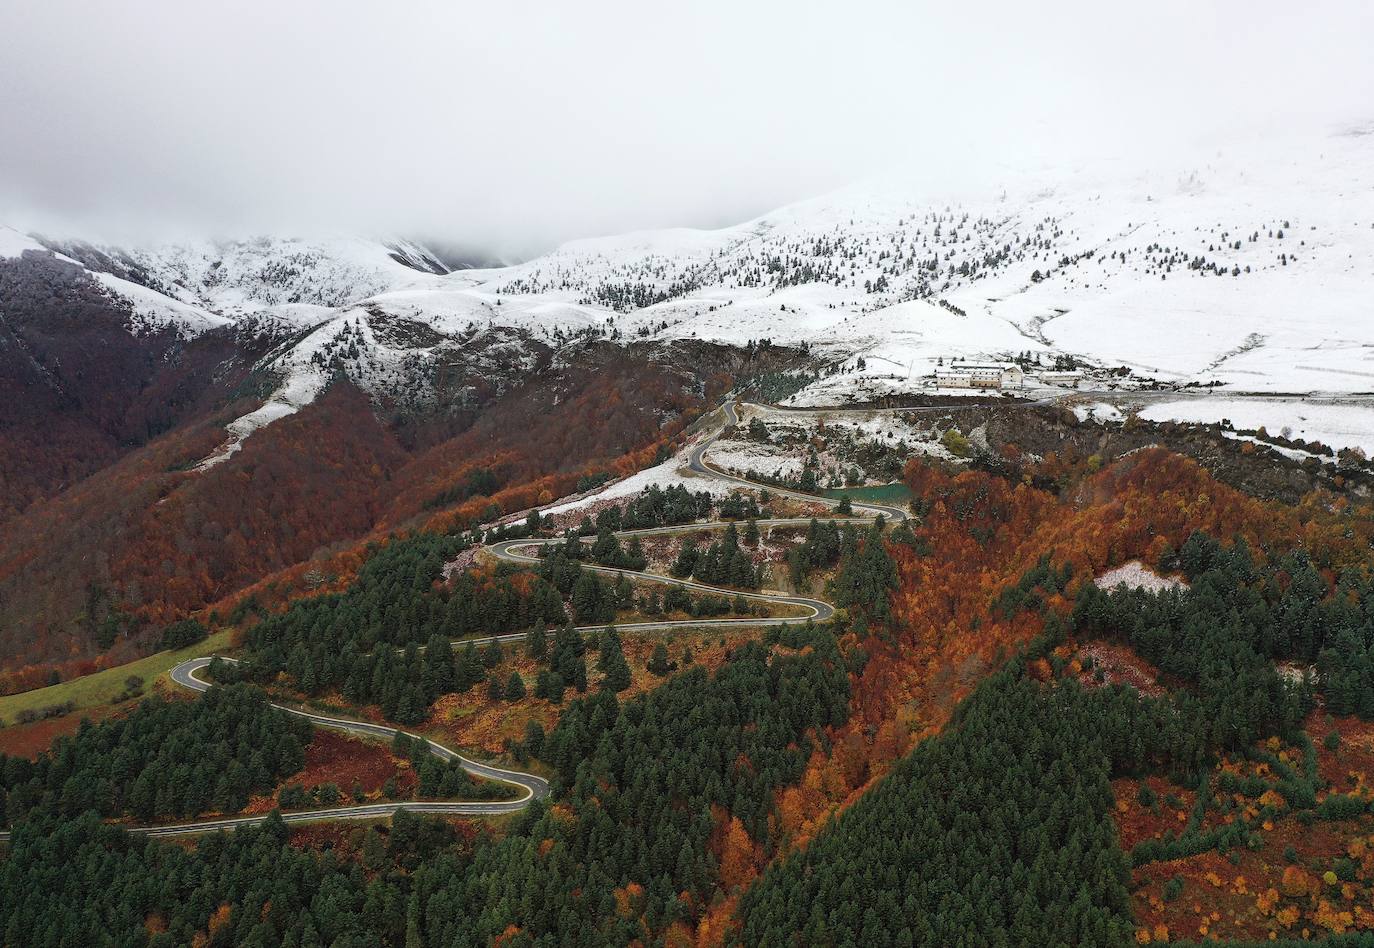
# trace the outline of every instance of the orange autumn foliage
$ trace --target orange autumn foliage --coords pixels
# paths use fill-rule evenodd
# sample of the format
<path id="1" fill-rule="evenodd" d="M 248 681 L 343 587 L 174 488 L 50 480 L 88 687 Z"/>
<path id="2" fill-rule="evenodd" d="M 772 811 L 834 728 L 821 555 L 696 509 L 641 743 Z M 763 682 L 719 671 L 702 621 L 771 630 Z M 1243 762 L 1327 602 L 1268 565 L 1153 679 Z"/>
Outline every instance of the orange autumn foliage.
<path id="1" fill-rule="evenodd" d="M 1291 865 L 1285 868 L 1280 886 L 1283 895 L 1293 898 L 1305 896 L 1318 888 L 1316 880 L 1303 869 L 1295 865 Z"/>
<path id="2" fill-rule="evenodd" d="M 1317 924 L 1337 935 L 1341 934 L 1354 925 L 1354 916 L 1351 911 L 1339 909 L 1327 900 L 1322 898 L 1313 919 Z"/>
<path id="3" fill-rule="evenodd" d="M 508 943 L 521 933 L 522 929 L 513 923 L 510 923 L 492 943 L 497 946 L 503 945 Z"/>
<path id="4" fill-rule="evenodd" d="M 742 888 L 750 882 L 757 873 L 755 845 L 738 818 L 731 815 L 720 845 L 719 859 L 719 874 L 721 886 L 727 890 Z"/>
<path id="5" fill-rule="evenodd" d="M 717 948 L 727 943 L 737 926 L 735 918 L 738 905 L 738 894 L 731 894 L 713 905 L 697 924 L 696 944 L 697 948 Z"/>
<path id="6" fill-rule="evenodd" d="M 644 889 L 639 883 L 629 882 L 624 887 L 615 889 L 613 893 L 616 905 L 617 914 L 624 918 L 631 918 L 637 915 L 641 909 Z"/>
<path id="7" fill-rule="evenodd" d="M 910 526 L 930 552 L 923 556 L 904 544 L 889 544 L 901 586 L 890 598 L 894 618 L 889 628 L 862 643 L 870 658 L 853 688 L 850 721 L 832 735 L 834 753 L 813 755 L 799 784 L 778 794 L 777 822 L 785 848 L 804 845 L 829 814 L 853 801 L 921 736 L 939 729 L 980 678 L 1041 631 L 1043 619 L 1032 611 L 1004 617 L 990 610 L 997 596 L 1046 555 L 1056 567 L 1072 566 L 1070 587 L 1047 601 L 1053 611 L 1067 612 L 1081 582 L 1134 558 L 1154 563 L 1166 548 L 1177 549 L 1195 529 L 1223 538 L 1245 537 L 1251 548 L 1305 546 L 1328 574 L 1360 560 L 1374 536 L 1374 523 L 1338 517 L 1346 502 L 1315 494 L 1297 508 L 1263 502 L 1218 482 L 1196 462 L 1158 447 L 1135 453 L 1072 485 L 1060 496 L 975 470 L 949 474 L 916 459 L 907 464 L 904 481 L 928 511 Z M 858 748 L 866 766 L 857 768 L 851 736 L 862 736 Z"/>
<path id="8" fill-rule="evenodd" d="M 207 930 L 210 937 L 213 938 L 217 932 L 224 928 L 231 921 L 232 907 L 229 903 L 221 903 L 210 917 L 207 923 Z"/>
<path id="9" fill-rule="evenodd" d="M 662 936 L 665 948 L 692 948 L 695 942 L 690 928 L 683 921 L 676 921 L 669 926 Z"/>

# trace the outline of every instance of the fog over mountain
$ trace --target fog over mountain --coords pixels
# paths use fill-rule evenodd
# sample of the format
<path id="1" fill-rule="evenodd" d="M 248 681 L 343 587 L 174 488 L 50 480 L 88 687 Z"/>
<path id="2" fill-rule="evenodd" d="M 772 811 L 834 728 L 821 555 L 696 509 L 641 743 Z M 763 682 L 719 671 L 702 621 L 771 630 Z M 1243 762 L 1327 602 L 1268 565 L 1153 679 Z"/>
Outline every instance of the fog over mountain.
<path id="1" fill-rule="evenodd" d="M 866 4 L 843 19 L 819 4 L 706 2 L 667 13 L 624 2 L 584 6 L 431 4 L 397 8 L 354 2 L 281 6 L 258 1 L 214 10 L 161 1 L 117 7 L 60 0 L 0 10 L 0 111 L 6 135 L 0 154 L 0 220 L 17 228 L 119 241 L 307 231 L 402 234 L 466 249 L 459 256 L 528 257 L 568 238 L 648 227 L 726 225 L 869 176 L 899 172 L 940 188 L 995 182 L 1004 170 L 1111 155 L 1148 165 L 1157 154 L 1368 118 L 1374 71 L 1367 49 L 1374 13 L 1359 2 L 1156 4 L 1146 11 L 1073 1 L 1048 10 L 1017 4 Z"/>

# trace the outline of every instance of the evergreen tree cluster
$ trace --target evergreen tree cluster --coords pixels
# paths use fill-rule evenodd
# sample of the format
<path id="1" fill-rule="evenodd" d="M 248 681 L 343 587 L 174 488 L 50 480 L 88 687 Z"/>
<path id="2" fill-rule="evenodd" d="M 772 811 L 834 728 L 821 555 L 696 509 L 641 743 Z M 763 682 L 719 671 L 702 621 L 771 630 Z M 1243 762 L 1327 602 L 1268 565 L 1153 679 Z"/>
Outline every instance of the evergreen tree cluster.
<path id="1" fill-rule="evenodd" d="M 322 948 L 326 946 L 435 945 L 435 940 L 413 941 L 411 934 L 419 931 L 417 895 L 409 875 L 453 848 L 455 834 L 449 824 L 397 812 L 387 835 L 368 829 L 361 862 L 341 860 L 331 851 L 321 854 L 289 844 L 287 826 L 277 817 L 264 825 L 202 837 L 193 850 L 136 836 L 103 822 L 92 812 L 68 821 L 50 813 L 16 826 L 8 858 L 0 862 L 0 926 L 6 944 L 35 946 L 90 945 L 150 945 L 161 948 L 201 943 L 211 918 L 223 903 L 232 906 L 226 921 L 207 944 Z"/>
<path id="2" fill-rule="evenodd" d="M 592 551 L 581 542 L 576 533 L 569 531 L 561 545 L 544 547 L 541 551 L 542 560 L 538 573 L 555 591 L 569 598 L 574 618 L 585 624 L 608 623 L 614 621 L 616 610 L 633 606 L 633 587 L 624 575 L 609 583 L 594 572 L 582 569 L 580 561 L 594 559 L 594 553 L 607 561 L 601 565 L 624 569 L 642 569 L 648 563 L 637 541 L 633 541 L 628 552 L 621 549 L 613 535 L 604 531 Z M 601 538 L 609 538 L 609 543 L 601 544 Z"/>
<path id="3" fill-rule="evenodd" d="M 605 507 L 598 512 L 594 521 L 585 515 L 575 532 L 581 536 L 591 536 L 606 530 L 615 531 L 630 530 L 679 525 L 709 518 L 715 502 L 709 492 L 692 492 L 682 484 L 673 484 L 665 488 L 655 484 L 646 488 L 623 507 L 615 505 Z"/>
<path id="4" fill-rule="evenodd" d="M 463 543 L 447 535 L 421 534 L 406 540 L 397 540 L 375 552 L 363 566 L 355 583 L 345 592 L 298 601 L 284 613 L 267 618 L 249 631 L 245 641 L 250 657 L 236 675 L 266 684 L 284 671 L 309 696 L 338 688 L 353 703 L 377 703 L 388 718 L 409 726 L 424 720 L 435 697 L 486 680 L 485 672 L 473 679 L 468 666 L 456 665 L 449 640 L 474 635 L 504 634 L 544 623 L 565 621 L 566 614 L 559 590 L 542 577 L 518 586 L 513 580 L 519 569 L 500 567 L 494 577 L 478 579 L 468 572 L 457 577 L 449 590 L 435 587 L 441 567 Z M 217 666 L 218 680 L 235 677 Z"/>
<path id="5" fill-rule="evenodd" d="M 751 392 L 754 400 L 767 404 L 778 404 L 819 379 L 820 375 L 802 371 L 798 372 L 776 372 L 762 373 L 753 376 L 741 384 L 741 390 Z"/>
<path id="6" fill-rule="evenodd" d="M 165 818 L 189 818 L 208 811 L 234 812 L 246 805 L 251 795 L 271 790 L 282 777 L 299 771 L 304 764 L 304 747 L 311 741 L 311 726 L 303 719 L 271 707 L 260 690 L 242 685 L 212 689 L 199 700 L 170 702 L 156 697 L 148 699 L 127 716 L 95 724 L 85 721 L 75 735 L 60 737 L 34 761 L 0 754 L 0 818 L 7 826 L 43 812 L 70 819 L 90 809 L 106 817 L 129 815 L 142 822 Z"/>
<path id="7" fill-rule="evenodd" d="M 503 477 L 492 469 L 480 468 L 471 472 L 461 481 L 431 497 L 425 502 L 425 509 L 431 509 L 458 503 L 475 496 L 489 496 L 496 493 L 502 485 Z"/>
<path id="8" fill-rule="evenodd" d="M 726 616 L 767 616 L 767 607 L 758 602 L 754 602 L 737 593 L 733 598 L 709 594 L 694 596 L 681 587 L 669 585 L 660 592 L 658 587 L 652 588 L 637 598 L 638 607 L 647 616 L 656 617 L 669 613 L 682 613 L 695 618 L 706 618 Z"/>
<path id="9" fill-rule="evenodd" d="M 691 577 L 700 583 L 750 589 L 756 589 L 760 586 L 762 570 L 754 564 L 752 557 L 741 548 L 738 532 L 733 522 L 725 527 L 721 540 L 713 541 L 703 552 L 691 536 L 685 540 L 669 570 L 672 575 L 679 578 Z"/>
<path id="10" fill-rule="evenodd" d="M 1124 639 L 1164 672 L 1197 684 L 1204 695 L 1247 689 L 1252 696 L 1246 719 L 1216 724 L 1254 732 L 1259 710 L 1272 705 L 1282 684 L 1274 663 L 1286 660 L 1318 668 L 1315 684 L 1331 713 L 1374 717 L 1374 581 L 1355 570 L 1343 571 L 1332 590 L 1302 549 L 1276 557 L 1267 565 L 1260 565 L 1242 539 L 1225 548 L 1214 538 L 1195 532 L 1170 560 L 1189 576 L 1189 586 L 1157 593 L 1121 588 L 1106 592 L 1090 584 L 1084 587 L 1072 613 L 1075 627 L 1085 633 Z"/>
<path id="11" fill-rule="evenodd" d="M 993 612 L 1005 618 L 1009 618 L 1024 609 L 1040 610 L 1044 604 L 1044 596 L 1062 592 L 1072 577 L 1072 566 L 1067 564 L 1060 568 L 1053 567 L 1048 553 L 1020 578 L 1016 584 L 1004 590 L 993 603 Z"/>
<path id="12" fill-rule="evenodd" d="M 609 627 L 600 635 L 597 668 L 603 675 L 603 689 L 618 693 L 626 690 L 631 685 L 631 675 L 618 634 L 614 627 Z"/>
<path id="13" fill-rule="evenodd" d="M 793 585 L 799 589 L 814 570 L 829 568 L 839 562 L 841 556 L 853 552 L 858 546 L 857 534 L 852 524 L 840 524 L 830 520 L 822 521 L 812 518 L 809 524 L 806 536 L 802 543 L 789 549 L 786 556 L 786 560 Z"/>
<path id="14" fill-rule="evenodd" d="M 617 530 L 626 530 L 686 524 L 709 517 L 714 505 L 713 499 L 707 491 L 693 492 L 682 484 L 674 484 L 664 488 L 652 484 L 626 505 L 616 524 L 612 525 L 609 519 L 603 524 L 598 515 L 598 527 L 609 526 Z M 602 513 L 610 518 L 609 510 L 620 510 L 613 507 Z"/>
<path id="15" fill-rule="evenodd" d="M 587 646 L 582 633 L 570 623 L 557 630 L 546 652 L 537 652 L 531 648 L 531 656 L 537 658 L 547 657 L 547 668 L 541 669 L 536 679 L 535 696 L 561 704 L 567 688 L 572 687 L 579 693 L 585 693 L 588 688 L 588 679 L 586 661 Z"/>
<path id="16" fill-rule="evenodd" d="M 417 795 L 428 798 L 472 800 L 509 798 L 516 792 L 511 786 L 492 781 L 475 780 L 465 771 L 457 760 L 443 759 L 434 754 L 425 741 L 413 739 L 403 732 L 398 732 L 393 740 L 392 752 L 399 756 L 409 757 L 418 779 Z"/>
<path id="17" fill-rule="evenodd" d="M 622 576 L 618 582 L 619 589 L 592 572 L 582 571 L 573 586 L 571 593 L 571 600 L 574 616 L 583 624 L 608 623 L 614 620 L 617 609 L 627 603 L 620 593 L 630 594 L 629 582 Z"/>
<path id="18" fill-rule="evenodd" d="M 836 605 L 846 609 L 851 613 L 856 630 L 863 632 L 873 623 L 887 624 L 892 617 L 889 595 L 899 586 L 896 567 L 885 547 L 883 535 L 883 522 L 881 516 L 869 530 L 860 544 L 845 557 L 830 589 Z"/>
<path id="19" fill-rule="evenodd" d="M 718 512 L 720 518 L 724 520 L 756 519 L 766 516 L 766 512 L 759 507 L 758 502 L 752 493 L 735 491 L 729 495 L 720 502 Z"/>
<path id="20" fill-rule="evenodd" d="M 1210 800 L 1209 769 L 1221 753 L 1255 754 L 1256 741 L 1275 735 L 1308 749 L 1304 774 L 1274 757 L 1268 760 L 1286 804 L 1321 819 L 1342 819 L 1368 811 L 1368 801 L 1335 793 L 1318 806 L 1315 756 L 1300 727 L 1312 704 L 1311 683 L 1286 681 L 1275 669 L 1276 658 L 1325 661 L 1337 673 L 1321 677 L 1330 701 L 1355 673 L 1362 651 L 1334 644 L 1360 637 L 1369 589 L 1355 572 L 1341 576 L 1334 595 L 1300 551 L 1261 568 L 1241 541 L 1227 547 L 1196 533 L 1172 559 L 1189 575 L 1190 587 L 1159 593 L 1085 585 L 1069 619 L 1077 635 L 1118 636 L 1186 686 L 1163 698 L 1148 698 L 1120 685 L 1087 692 L 1072 677 L 1038 685 L 1019 659 L 979 687 L 942 735 L 919 745 L 880 785 L 830 823 L 805 850 L 773 865 L 741 901 L 739 942 L 752 945 L 837 944 L 1118 945 L 1131 940 L 1126 866 L 1253 843 L 1245 819 L 1202 832 L 1197 814 L 1180 833 L 1143 841 L 1126 859 L 1111 827 L 1111 778 L 1165 772 L 1178 784 L 1197 787 L 1200 809 Z M 1069 576 L 1042 560 L 998 604 L 1003 610 L 1044 606 L 1036 592 L 1061 589 Z M 1051 613 L 1031 655 L 1046 655 L 1067 633 L 1064 621 Z M 1223 798 L 1239 793 L 1257 797 L 1267 788 L 1222 774 Z"/>
<path id="21" fill-rule="evenodd" d="M 1042 686 L 1026 674 L 1026 661 L 1018 659 L 978 687 L 943 734 L 920 744 L 873 790 L 827 825 L 806 849 L 770 867 L 740 903 L 740 943 L 753 945 L 838 944 L 1121 945 L 1131 936 L 1126 866 L 1111 819 L 1111 778 L 1166 770 L 1180 783 L 1196 785 L 1218 753 L 1244 751 L 1259 737 L 1278 733 L 1295 740 L 1306 706 L 1300 688 L 1284 688 L 1262 700 L 1243 686 L 1200 698 L 1186 690 L 1158 700 L 1117 684 L 1090 692 L 1068 677 Z M 1168 837 L 1132 854 L 1134 862 L 1185 855 L 1189 841 Z M 1255 712 L 1255 732 L 1216 722 Z M 1037 652 L 1049 652 L 1063 628 L 1058 624 L 1034 646 Z M 1227 843 L 1222 832 L 1199 840 L 1203 849 Z"/>
<path id="22" fill-rule="evenodd" d="M 160 632 L 157 646 L 159 650 L 174 650 L 188 647 L 204 640 L 208 635 L 208 629 L 201 623 L 194 619 L 186 619 L 166 625 Z"/>
<path id="23" fill-rule="evenodd" d="M 648 561 L 638 537 L 632 537 L 625 549 L 621 547 L 618 539 L 609 528 L 601 528 L 595 541 L 588 552 L 590 559 L 597 564 L 611 568 L 641 571 L 647 567 Z"/>
<path id="24" fill-rule="evenodd" d="M 947 946 L 1124 945 L 1132 935 L 1126 864 L 1109 817 L 1111 762 L 1099 720 L 1100 703 L 1074 686 L 1051 690 L 1013 673 L 999 673 L 961 707 L 957 724 L 919 745 L 882 782 L 828 824 L 806 848 L 770 867 L 741 900 L 739 944 L 766 946 L 820 944 Z"/>
<path id="25" fill-rule="evenodd" d="M 585 944 L 621 944 L 645 938 L 697 910 L 712 890 L 717 870 L 707 845 L 715 826 L 712 806 L 727 808 L 765 849 L 772 847 L 768 818 L 776 789 L 798 780 L 810 750 L 808 731 L 844 720 L 848 710 L 848 678 L 832 637 L 824 631 L 805 632 L 815 649 L 806 654 L 769 657 L 767 649 L 755 642 L 742 647 L 714 676 L 698 665 L 670 679 L 661 687 L 621 705 L 610 688 L 573 702 L 541 746 L 540 756 L 556 769 L 555 794 L 567 800 L 578 817 L 575 827 L 550 816 L 541 818 L 527 847 L 544 836 L 555 841 L 546 858 L 535 861 L 534 889 L 553 878 L 564 895 L 551 906 L 527 900 L 529 934 L 567 938 L 580 926 L 586 926 Z M 614 911 L 613 890 L 630 882 L 645 886 L 643 913 L 649 930 L 637 919 L 621 919 Z M 500 917 L 491 920 L 490 934 L 500 932 Z"/>
<path id="26" fill-rule="evenodd" d="M 587 946 L 655 942 L 675 919 L 699 915 L 715 888 L 718 869 L 708 844 L 715 827 L 714 807 L 734 811 L 760 846 L 771 849 L 768 815 L 777 789 L 799 778 L 810 750 L 809 732 L 845 719 L 849 684 L 832 636 L 821 630 L 800 631 L 815 647 L 804 654 L 771 656 L 756 643 L 741 649 L 714 676 L 697 666 L 621 706 L 611 689 L 575 701 L 539 750 L 557 770 L 558 813 L 536 804 L 515 818 L 500 841 L 480 834 L 472 843 L 456 843 L 452 829 L 404 814 L 394 816 L 389 835 L 365 829 L 360 860 L 291 847 L 282 821 L 202 838 L 193 850 L 132 836 L 88 814 L 68 821 L 47 813 L 18 825 L 0 870 L 0 927 L 7 943 L 46 946 L 81 944 L 189 944 L 213 926 L 211 943 L 301 947 L 388 945 L 427 948 L 488 945 Z M 616 911 L 616 892 L 633 882 L 644 887 L 628 914 Z"/>

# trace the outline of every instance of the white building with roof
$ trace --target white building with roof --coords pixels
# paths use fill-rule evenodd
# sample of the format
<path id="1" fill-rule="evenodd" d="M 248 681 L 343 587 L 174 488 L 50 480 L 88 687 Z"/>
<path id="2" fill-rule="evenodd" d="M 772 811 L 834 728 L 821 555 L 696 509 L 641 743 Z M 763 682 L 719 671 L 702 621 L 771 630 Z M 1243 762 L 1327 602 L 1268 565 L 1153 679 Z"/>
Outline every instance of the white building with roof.
<path id="1" fill-rule="evenodd" d="M 936 385 L 942 388 L 965 388 L 998 390 L 1024 387 L 1024 372 L 1018 364 L 1009 362 L 953 362 L 936 369 Z"/>
<path id="2" fill-rule="evenodd" d="M 1073 388 L 1077 388 L 1084 375 L 1080 371 L 1053 370 L 1040 372 L 1038 376 L 1040 381 L 1045 384 Z"/>

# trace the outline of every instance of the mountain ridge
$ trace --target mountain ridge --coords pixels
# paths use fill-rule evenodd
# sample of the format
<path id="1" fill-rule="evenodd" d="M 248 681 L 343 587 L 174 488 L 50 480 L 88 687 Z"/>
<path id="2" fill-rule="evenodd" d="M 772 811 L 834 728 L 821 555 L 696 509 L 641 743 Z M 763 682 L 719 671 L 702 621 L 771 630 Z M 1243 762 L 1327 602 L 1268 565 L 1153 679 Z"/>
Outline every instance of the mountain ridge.
<path id="1" fill-rule="evenodd" d="M 338 236 L 207 240 L 125 247 L 0 230 L 0 270 L 13 272 L 11 287 L 61 277 L 82 300 L 86 334 L 99 322 L 106 346 L 162 367 L 186 347 L 223 350 L 207 377 L 234 378 L 228 389 L 208 387 L 221 402 L 250 378 L 258 405 L 226 426 L 224 444 L 200 463 L 218 464 L 255 431 L 309 405 L 334 379 L 347 378 L 383 410 L 415 415 L 460 414 L 545 367 L 567 364 L 588 341 L 703 342 L 747 349 L 761 339 L 806 351 L 815 374 L 789 400 L 798 406 L 861 401 L 927 391 L 937 363 L 955 358 L 1061 361 L 1098 369 L 1109 386 L 1354 394 L 1374 388 L 1374 313 L 1366 289 L 1374 253 L 1374 136 L 1351 133 L 1208 157 L 1205 162 L 1168 168 L 1043 169 L 1012 176 L 997 187 L 933 196 L 909 181 L 870 182 L 791 204 L 733 226 L 711 230 L 671 228 L 573 240 L 525 262 L 492 268 L 450 269 L 443 256 L 414 241 Z M 17 343 L 0 350 L 13 378 L 44 378 L 68 405 L 110 399 L 90 381 L 97 363 L 64 375 L 73 353 L 60 354 L 78 327 L 68 312 L 19 305 L 13 292 L 0 300 L 0 324 Z M 131 403 L 137 396 L 112 376 L 113 398 Z M 15 395 L 19 415 L 34 396 L 21 389 Z M 147 388 L 148 370 L 138 370 L 134 389 Z"/>

